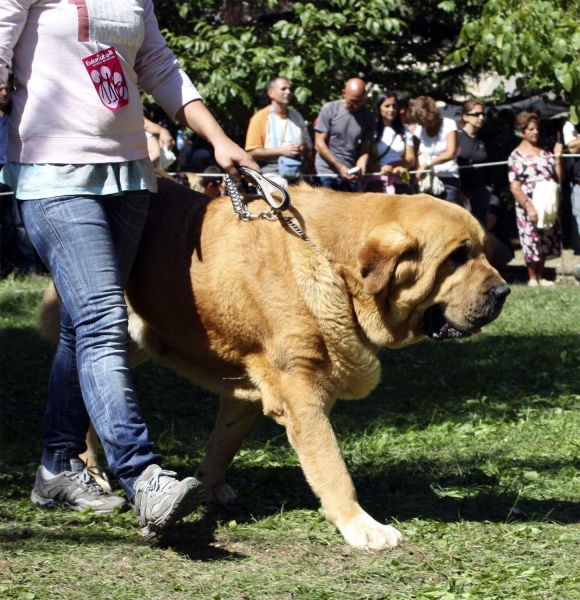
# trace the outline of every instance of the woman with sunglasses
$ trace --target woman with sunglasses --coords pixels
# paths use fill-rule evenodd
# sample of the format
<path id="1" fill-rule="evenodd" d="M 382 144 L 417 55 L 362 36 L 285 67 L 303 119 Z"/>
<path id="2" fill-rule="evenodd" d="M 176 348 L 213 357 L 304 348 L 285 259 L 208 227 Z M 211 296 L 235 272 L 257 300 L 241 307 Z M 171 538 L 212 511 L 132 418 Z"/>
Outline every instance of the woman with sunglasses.
<path id="1" fill-rule="evenodd" d="M 484 144 L 478 135 L 484 124 L 484 110 L 482 104 L 474 100 L 469 100 L 462 107 L 462 127 L 458 136 L 457 162 L 460 168 L 459 170 L 462 194 L 469 199 L 472 214 L 476 217 L 483 227 L 487 227 L 487 217 L 491 193 L 491 187 L 487 177 L 486 168 L 478 168 L 473 165 L 489 162 L 487 150 Z"/>

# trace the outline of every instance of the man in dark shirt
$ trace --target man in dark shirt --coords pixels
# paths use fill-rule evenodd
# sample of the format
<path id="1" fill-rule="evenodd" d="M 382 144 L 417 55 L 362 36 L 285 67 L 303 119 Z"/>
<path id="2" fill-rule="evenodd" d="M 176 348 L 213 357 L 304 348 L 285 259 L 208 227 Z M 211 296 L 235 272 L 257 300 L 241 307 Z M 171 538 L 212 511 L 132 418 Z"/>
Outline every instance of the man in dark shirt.
<path id="1" fill-rule="evenodd" d="M 355 78 L 347 81 L 341 99 L 327 103 L 322 108 L 315 126 L 315 148 L 316 152 L 315 167 L 323 187 L 346 191 L 357 191 L 358 183 L 366 172 L 374 126 L 374 115 L 365 105 L 367 98 L 365 84 L 361 79 Z"/>

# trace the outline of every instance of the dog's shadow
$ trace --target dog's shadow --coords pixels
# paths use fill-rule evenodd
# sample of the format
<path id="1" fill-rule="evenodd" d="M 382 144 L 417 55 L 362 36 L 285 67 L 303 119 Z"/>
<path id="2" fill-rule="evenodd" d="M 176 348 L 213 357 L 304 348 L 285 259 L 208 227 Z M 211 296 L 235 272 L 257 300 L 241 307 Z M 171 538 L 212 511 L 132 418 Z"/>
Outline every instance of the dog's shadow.
<path id="1" fill-rule="evenodd" d="M 356 471 L 352 473 L 361 506 L 379 522 L 399 522 L 401 531 L 405 532 L 405 522 L 420 520 L 447 523 L 467 522 L 516 524 L 523 522 L 573 524 L 580 523 L 580 503 L 552 498 L 519 497 L 517 490 L 503 488 L 496 477 L 487 475 L 475 463 L 463 465 L 462 476 L 443 475 L 439 477 L 427 474 L 446 467 L 434 461 L 422 461 L 419 470 L 416 463 L 402 463 L 374 475 L 360 475 Z M 299 467 L 232 468 L 229 481 L 239 494 L 237 503 L 228 506 L 207 508 L 205 516 L 197 521 L 178 524 L 158 542 L 160 547 L 169 548 L 197 561 L 230 560 L 244 558 L 244 554 L 227 542 L 222 545 L 216 542 L 215 531 L 226 522 L 235 521 L 237 526 L 252 525 L 281 514 L 289 515 L 294 511 L 318 511 L 319 503 L 309 488 Z M 573 463 L 553 461 L 539 464 L 519 463 L 519 468 L 540 473 L 567 468 Z"/>
<path id="2" fill-rule="evenodd" d="M 361 506 L 376 519 L 382 522 L 396 520 L 401 522 L 417 519 L 451 522 L 463 521 L 505 523 L 525 520 L 540 522 L 548 521 L 563 524 L 574 524 L 580 522 L 580 503 L 556 498 L 536 498 L 520 494 L 515 486 L 509 487 L 502 485 L 499 476 L 489 475 L 478 467 L 479 459 L 462 463 L 461 475 L 447 472 L 447 465 L 435 461 L 403 462 L 377 473 L 374 466 L 375 475 L 362 474 L 351 468 L 351 472 Z M 211 519 L 234 520 L 239 524 L 256 522 L 274 515 L 299 510 L 317 511 L 320 505 L 308 486 L 300 467 L 232 468 L 228 481 L 238 493 L 238 503 L 224 507 L 209 507 L 208 515 Z M 523 472 L 548 473 L 575 466 L 575 461 L 532 462 L 511 463 L 511 468 Z"/>

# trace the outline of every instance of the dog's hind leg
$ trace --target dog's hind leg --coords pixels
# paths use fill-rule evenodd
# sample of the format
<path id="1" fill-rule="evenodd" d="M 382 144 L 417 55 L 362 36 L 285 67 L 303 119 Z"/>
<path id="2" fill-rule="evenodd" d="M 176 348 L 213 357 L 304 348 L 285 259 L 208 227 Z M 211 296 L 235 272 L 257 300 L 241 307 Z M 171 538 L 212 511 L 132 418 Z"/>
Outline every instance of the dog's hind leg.
<path id="1" fill-rule="evenodd" d="M 89 468 L 90 472 L 98 484 L 102 487 L 105 492 L 110 493 L 113 491 L 112 490 L 106 474 L 99 465 L 98 458 L 98 450 L 99 438 L 93 425 L 91 422 L 86 438 L 87 450 L 79 457 Z"/>
<path id="2" fill-rule="evenodd" d="M 225 482 L 225 474 L 257 416 L 261 412 L 262 406 L 260 402 L 236 400 L 230 397 L 222 396 L 220 400 L 220 407 L 214 430 L 208 442 L 205 456 L 195 475 L 204 485 L 206 489 L 206 503 L 220 505 L 232 503 L 236 499 L 236 494 Z"/>

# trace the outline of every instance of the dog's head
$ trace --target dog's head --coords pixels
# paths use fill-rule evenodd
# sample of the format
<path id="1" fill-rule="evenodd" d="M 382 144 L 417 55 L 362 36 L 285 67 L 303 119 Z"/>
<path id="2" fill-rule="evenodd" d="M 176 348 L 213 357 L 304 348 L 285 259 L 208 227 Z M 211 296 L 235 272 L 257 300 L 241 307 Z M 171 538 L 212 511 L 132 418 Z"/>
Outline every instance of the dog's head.
<path id="1" fill-rule="evenodd" d="M 417 341 L 425 336 L 438 340 L 465 337 L 479 331 L 481 327 L 497 318 L 510 291 L 505 282 L 487 260 L 484 253 L 484 232 L 476 220 L 463 208 L 423 195 L 401 199 L 389 204 L 390 211 L 381 211 L 377 218 L 377 223 L 363 243 L 357 256 L 358 293 L 354 294 L 354 304 L 360 324 L 371 342 L 379 346 L 398 347 Z"/>

